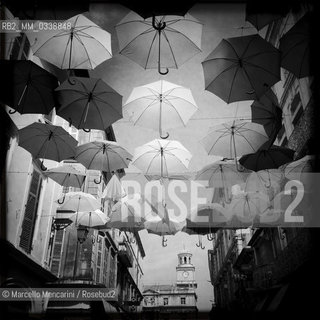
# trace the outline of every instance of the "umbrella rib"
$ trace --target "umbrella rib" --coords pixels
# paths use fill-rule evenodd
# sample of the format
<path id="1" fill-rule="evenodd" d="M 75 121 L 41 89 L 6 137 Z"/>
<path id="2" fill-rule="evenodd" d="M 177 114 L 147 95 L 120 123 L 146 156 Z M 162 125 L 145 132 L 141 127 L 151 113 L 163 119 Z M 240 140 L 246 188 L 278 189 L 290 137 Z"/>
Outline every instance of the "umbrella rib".
<path id="1" fill-rule="evenodd" d="M 87 61 L 88 61 L 91 67 L 92 70 L 94 68 L 91 61 L 89 54 L 85 45 L 80 37 L 77 34 L 73 37 L 78 40 L 78 41 L 82 46 L 85 52 L 87 57 Z M 77 66 L 81 65 L 84 61 L 82 61 L 82 62 L 77 65 Z"/>
<path id="2" fill-rule="evenodd" d="M 136 124 L 147 110 L 148 109 L 154 105 L 155 100 L 153 101 L 146 107 L 145 108 L 141 113 L 137 119 L 136 120 L 135 122 L 134 120 L 134 124 Z"/>
<path id="3" fill-rule="evenodd" d="M 171 54 L 175 64 L 175 67 L 178 68 L 178 65 L 174 54 L 173 49 L 171 45 L 171 43 L 170 43 L 165 31 L 163 29 L 162 33 L 164 37 L 167 42 L 170 49 Z M 159 38 L 161 35 L 160 33 Z"/>
<path id="4" fill-rule="evenodd" d="M 240 67 L 237 67 L 237 68 L 233 77 L 230 88 L 227 101 L 228 103 L 230 100 L 231 95 L 233 92 L 232 93 L 233 89 L 233 86 L 236 78 L 239 71 Z"/>
<path id="5" fill-rule="evenodd" d="M 224 131 L 216 140 L 211 147 L 208 153 L 209 154 L 210 154 L 215 146 L 221 138 L 228 135 L 230 133 L 225 131 Z"/>
<path id="6" fill-rule="evenodd" d="M 149 48 L 147 57 L 144 67 L 146 69 L 148 64 L 152 48 L 154 43 L 157 36 L 157 32 L 155 32 L 153 39 L 152 38 L 151 44 Z M 159 34 L 159 37 L 161 37 L 161 34 Z"/>
<path id="7" fill-rule="evenodd" d="M 271 72 L 270 70 L 266 69 L 263 67 L 259 65 L 259 66 L 256 65 L 246 61 L 245 64 L 248 65 L 253 68 L 260 69 L 264 71 L 269 74 L 270 74 L 278 79 L 279 79 L 279 75 L 277 75 Z M 244 68 L 243 68 L 244 70 L 246 69 Z M 247 72 L 246 73 L 247 75 Z"/>
<path id="8" fill-rule="evenodd" d="M 168 105 L 169 105 L 173 108 L 180 119 L 181 121 L 184 125 L 185 126 L 186 124 L 181 116 L 181 115 L 178 111 L 175 106 L 166 99 Z M 193 106 L 192 103 L 191 105 Z"/>
<path id="9" fill-rule="evenodd" d="M 122 116 L 119 110 L 106 100 L 104 100 L 96 96 L 95 99 L 92 100 L 92 102 L 96 104 L 96 101 L 100 102 L 111 107 L 111 109 L 112 109 L 117 113 Z M 107 93 L 112 94 L 112 92 L 104 92 L 104 94 Z"/>

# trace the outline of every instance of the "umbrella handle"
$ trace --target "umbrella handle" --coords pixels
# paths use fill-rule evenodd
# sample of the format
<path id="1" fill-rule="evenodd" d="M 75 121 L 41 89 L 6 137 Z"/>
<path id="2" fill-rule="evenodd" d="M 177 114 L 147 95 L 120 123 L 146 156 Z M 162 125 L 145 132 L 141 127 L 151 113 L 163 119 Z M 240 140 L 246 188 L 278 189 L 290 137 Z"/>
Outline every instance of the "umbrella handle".
<path id="1" fill-rule="evenodd" d="M 205 249 L 205 246 L 203 246 L 202 241 L 200 235 L 199 237 L 199 241 L 196 245 L 196 246 L 201 248 L 202 250 Z"/>
<path id="2" fill-rule="evenodd" d="M 165 239 L 164 235 L 162 238 L 162 247 L 167 247 L 166 241 L 167 242 L 169 240 Z"/>
<path id="3" fill-rule="evenodd" d="M 152 18 L 152 25 L 155 30 L 159 31 L 163 30 L 166 26 L 166 22 L 162 22 L 158 24 L 160 25 L 156 25 L 155 19 L 155 15 L 153 15 Z"/>
<path id="4" fill-rule="evenodd" d="M 96 184 L 100 184 L 102 180 L 102 175 L 100 175 L 100 178 L 98 182 L 97 182 L 95 178 L 94 180 L 95 185 Z"/>
<path id="5" fill-rule="evenodd" d="M 163 139 L 167 139 L 169 137 L 169 133 L 167 132 L 166 131 L 166 136 L 162 136 L 160 133 L 160 138 Z"/>
<path id="6" fill-rule="evenodd" d="M 214 239 L 213 235 L 212 237 L 211 234 L 207 234 L 207 237 L 208 241 L 213 241 Z"/>
<path id="7" fill-rule="evenodd" d="M 68 81 L 71 85 L 75 85 L 76 84 L 76 80 L 75 79 L 71 79 L 69 75 L 67 81 L 68 79 Z"/>
<path id="8" fill-rule="evenodd" d="M 60 205 L 64 203 L 65 199 L 65 193 L 62 200 L 60 203 L 59 199 L 57 200 L 58 204 L 61 204 Z"/>
<path id="9" fill-rule="evenodd" d="M 161 70 L 161 66 L 159 64 L 158 69 L 159 74 L 164 75 L 168 74 L 169 70 L 170 69 L 166 68 L 166 71 L 162 72 Z"/>
<path id="10" fill-rule="evenodd" d="M 14 110 L 10 109 L 9 112 L 9 114 L 13 114 L 17 112 L 18 111 Z"/>
<path id="11" fill-rule="evenodd" d="M 83 128 L 82 130 L 87 133 L 91 132 L 91 129 L 85 129 Z"/>
<path id="12" fill-rule="evenodd" d="M 40 167 L 42 171 L 46 171 L 47 169 L 44 165 L 43 163 L 43 159 L 40 166 Z"/>

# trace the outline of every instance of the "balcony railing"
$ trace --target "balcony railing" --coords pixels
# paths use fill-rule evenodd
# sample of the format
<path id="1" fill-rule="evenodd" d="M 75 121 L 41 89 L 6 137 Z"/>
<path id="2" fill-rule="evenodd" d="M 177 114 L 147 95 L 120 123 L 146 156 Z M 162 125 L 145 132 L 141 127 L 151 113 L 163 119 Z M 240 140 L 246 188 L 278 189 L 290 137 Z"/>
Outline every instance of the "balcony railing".
<path id="1" fill-rule="evenodd" d="M 134 261 L 133 255 L 131 251 L 131 249 L 128 243 L 126 242 L 122 242 L 124 243 L 120 243 L 119 246 L 118 257 L 120 261 L 125 267 L 129 268 L 133 266 L 133 259 Z"/>

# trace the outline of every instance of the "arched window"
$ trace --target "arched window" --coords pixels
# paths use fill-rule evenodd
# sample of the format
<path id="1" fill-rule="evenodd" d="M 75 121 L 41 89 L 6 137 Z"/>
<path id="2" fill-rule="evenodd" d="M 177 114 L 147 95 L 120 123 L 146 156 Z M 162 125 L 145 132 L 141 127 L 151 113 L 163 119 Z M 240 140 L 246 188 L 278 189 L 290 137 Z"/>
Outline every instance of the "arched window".
<path id="1" fill-rule="evenodd" d="M 191 257 L 189 257 L 189 264 L 191 264 Z"/>
<path id="2" fill-rule="evenodd" d="M 187 257 L 184 257 L 184 263 L 187 264 Z"/>

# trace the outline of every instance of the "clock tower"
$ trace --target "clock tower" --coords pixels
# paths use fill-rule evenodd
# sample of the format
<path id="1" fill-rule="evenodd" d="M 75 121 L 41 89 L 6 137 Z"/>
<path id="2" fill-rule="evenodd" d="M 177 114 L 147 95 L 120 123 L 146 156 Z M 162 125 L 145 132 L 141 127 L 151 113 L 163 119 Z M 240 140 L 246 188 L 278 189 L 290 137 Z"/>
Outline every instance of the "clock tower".
<path id="1" fill-rule="evenodd" d="M 185 250 L 178 254 L 178 264 L 176 268 L 177 281 L 176 282 L 177 287 L 193 288 L 197 288 L 197 284 L 195 281 L 195 268 L 191 262 L 192 254 Z"/>

